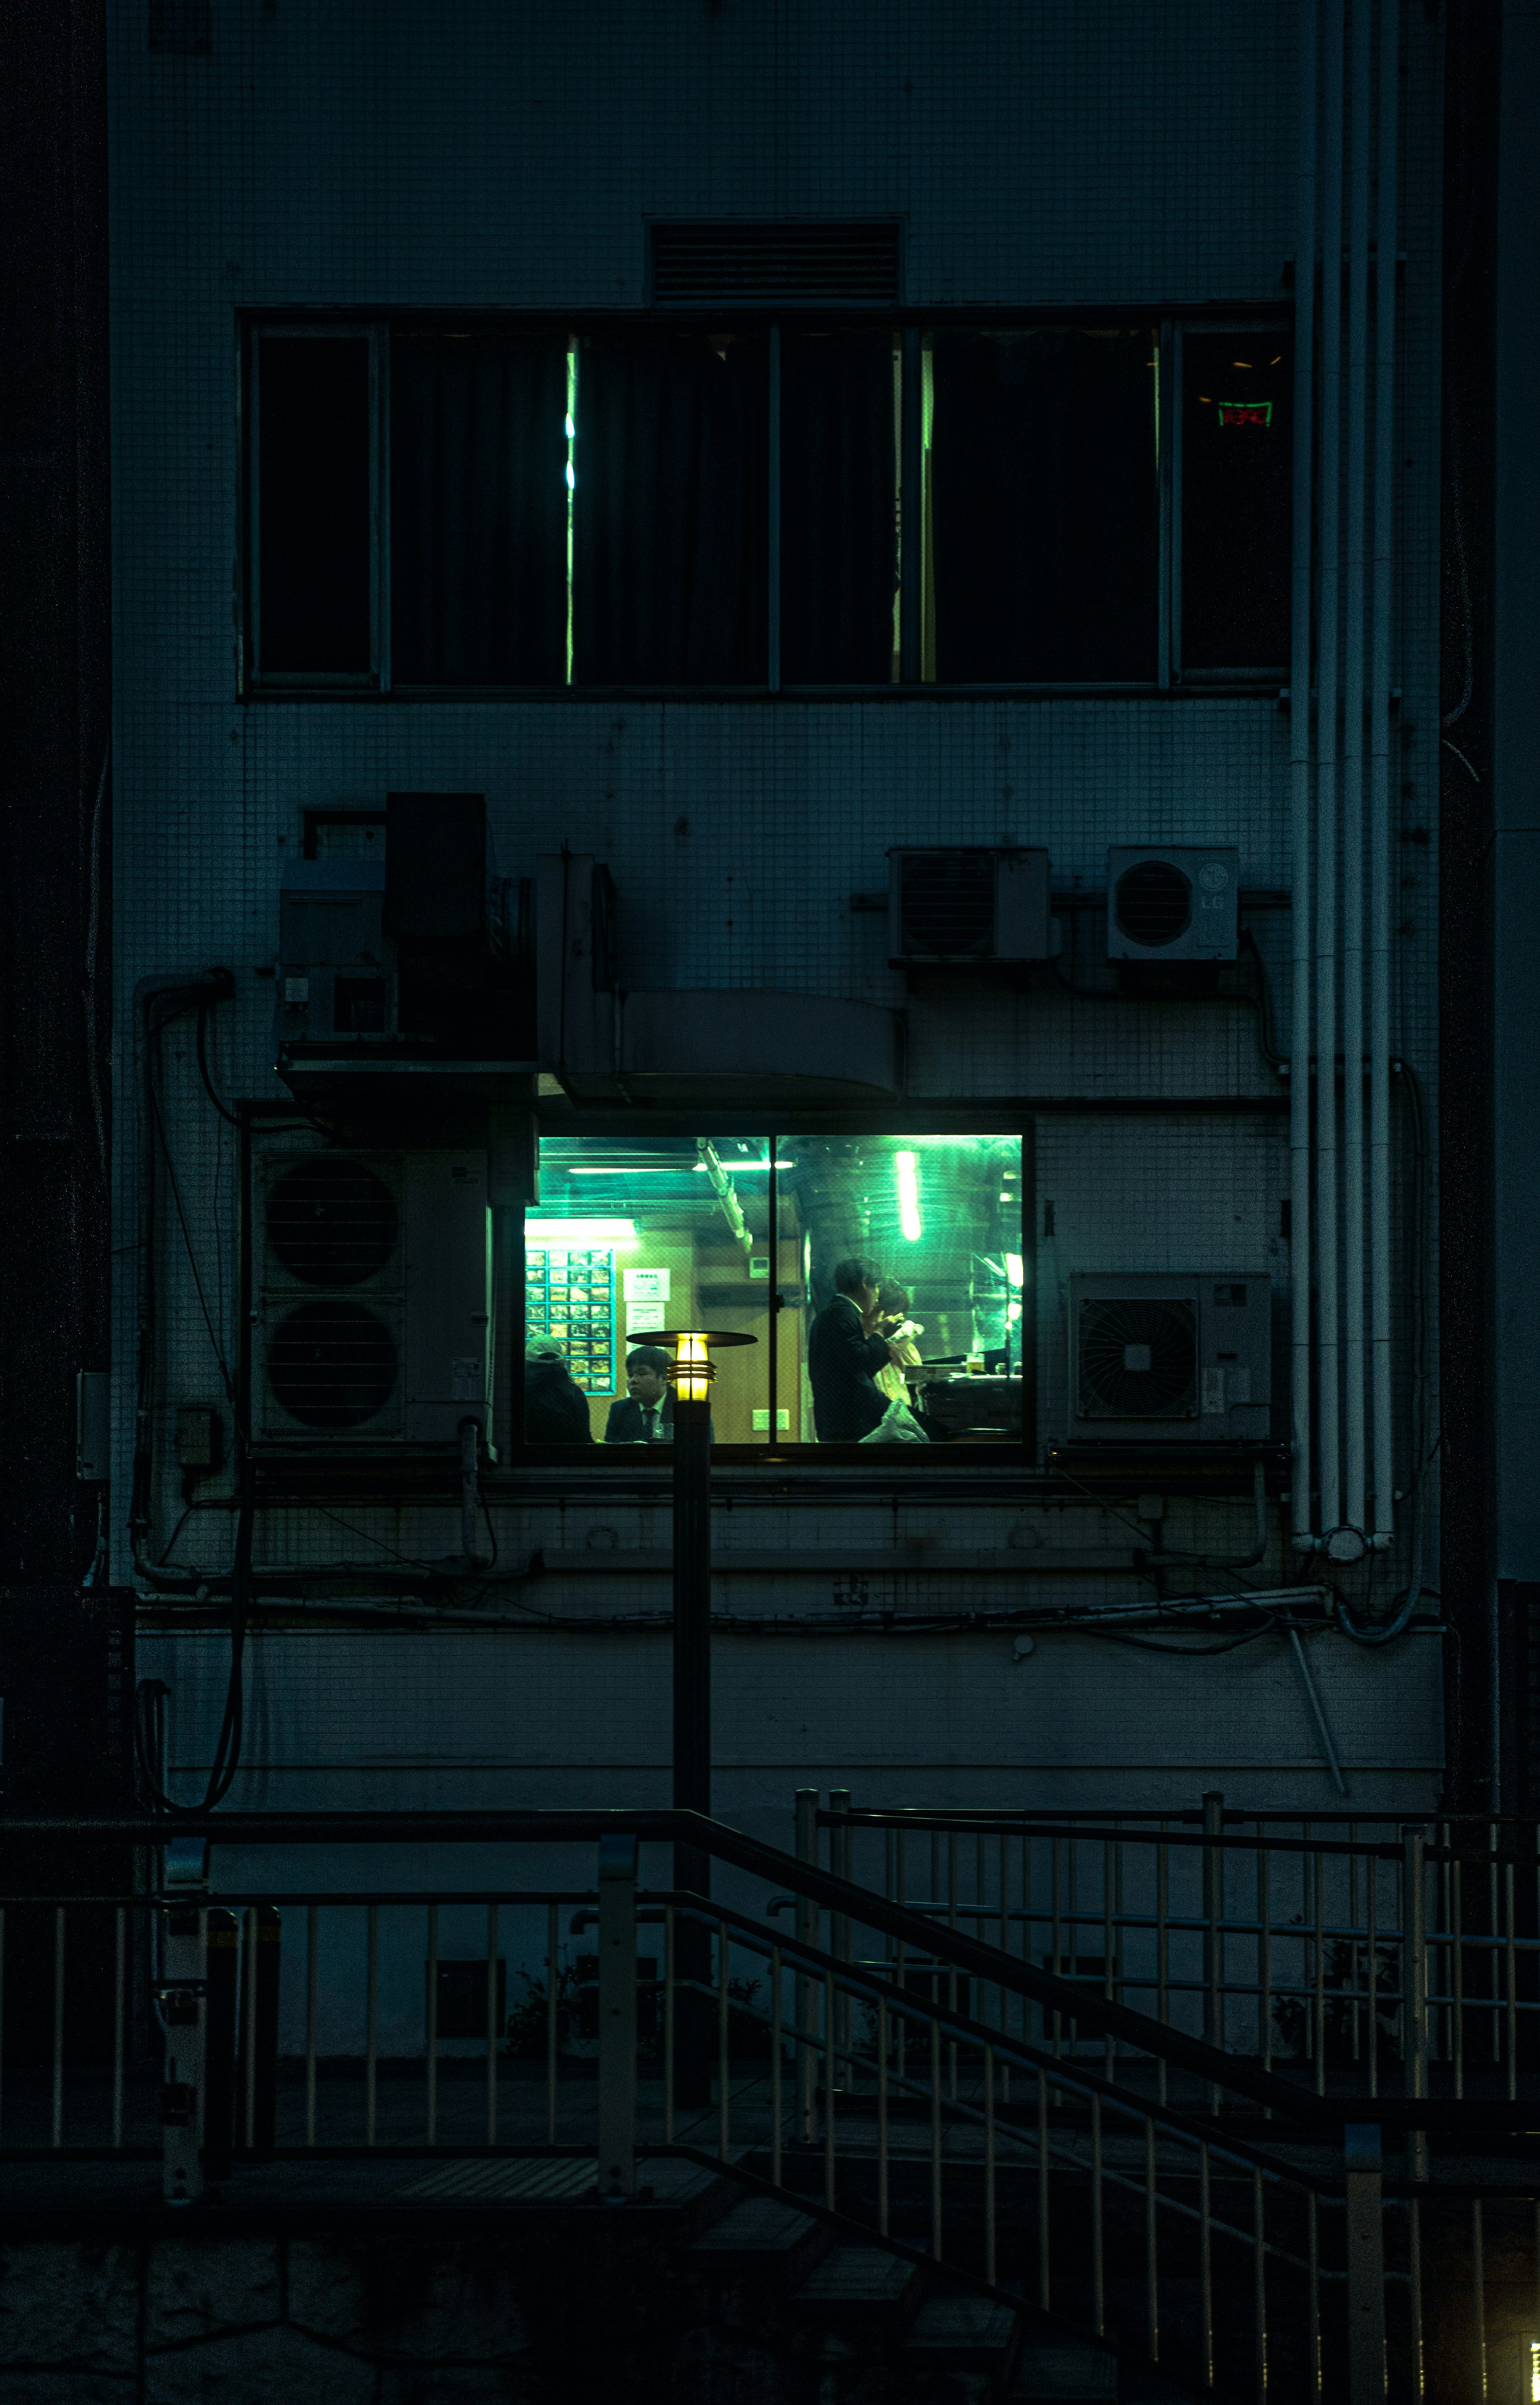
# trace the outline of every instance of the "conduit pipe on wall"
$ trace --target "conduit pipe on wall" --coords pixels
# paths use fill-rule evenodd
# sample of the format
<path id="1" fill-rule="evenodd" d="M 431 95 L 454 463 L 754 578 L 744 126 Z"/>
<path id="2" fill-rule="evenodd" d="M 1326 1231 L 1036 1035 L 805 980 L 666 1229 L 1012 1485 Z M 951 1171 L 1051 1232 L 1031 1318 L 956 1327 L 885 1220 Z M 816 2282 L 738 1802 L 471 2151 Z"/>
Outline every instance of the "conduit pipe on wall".
<path id="1" fill-rule="evenodd" d="M 1291 646 L 1291 757 L 1293 960 L 1290 1054 L 1293 1523 L 1296 1542 L 1311 1534 L 1311 1329 L 1310 994 L 1312 929 L 1310 733 L 1313 519 L 1318 35 L 1316 0 L 1301 0 L 1300 122 L 1295 260 L 1292 641 Z"/>
<path id="2" fill-rule="evenodd" d="M 1351 0 L 1349 188 L 1346 381 L 1345 385 L 1346 543 L 1341 767 L 1341 1037 L 1343 1061 L 1341 1177 L 1344 1434 L 1343 1519 L 1349 1529 L 1363 1532 L 1367 1523 L 1365 1448 L 1365 1170 L 1363 1064 L 1364 1043 L 1364 746 L 1366 577 L 1368 538 L 1367 436 L 1372 17 L 1370 0 Z"/>
<path id="3" fill-rule="evenodd" d="M 1318 1441 L 1321 1526 L 1329 1531 L 1340 1523 L 1341 1376 L 1338 1298 L 1338 1174 L 1335 1063 L 1337 1042 L 1337 851 L 1339 584 L 1344 86 L 1344 0 L 1327 0 L 1322 85 L 1324 126 L 1321 223 L 1320 513 L 1320 566 L 1318 648 L 1315 975 L 1317 1084 Z"/>
<path id="4" fill-rule="evenodd" d="M 1374 1539 L 1381 1548 L 1390 1544 L 1393 1516 L 1393 1475 L 1391 1345 L 1390 1023 L 1392 554 L 1398 239 L 1399 0 L 1383 0 L 1380 19 L 1378 185 L 1377 214 L 1373 594 L 1372 606 L 1369 835 L 1370 1009 L 1369 1252 L 1374 1457 Z"/>
<path id="5" fill-rule="evenodd" d="M 1292 737 L 1295 935 L 1291 1133 L 1294 1225 L 1294 1541 L 1345 1562 L 1391 1542 L 1393 1512 L 1390 1167 L 1390 838 L 1400 0 L 1325 0 L 1322 21 L 1302 18 L 1296 383 L 1293 695 L 1309 696 L 1310 501 L 1308 269 L 1320 223 L 1319 434 L 1314 844 L 1309 840 L 1309 703 Z M 1318 1333 L 1313 1413 L 1308 1358 L 1311 1247 L 1300 1235 L 1307 1194 L 1312 985 L 1315 1071 L 1315 1296 Z M 1319 1520 L 1309 1508 L 1311 1418 L 1319 1469 Z M 1320 180 L 1315 177 L 1319 65 Z M 1342 1103 L 1336 1097 L 1339 1030 Z"/>

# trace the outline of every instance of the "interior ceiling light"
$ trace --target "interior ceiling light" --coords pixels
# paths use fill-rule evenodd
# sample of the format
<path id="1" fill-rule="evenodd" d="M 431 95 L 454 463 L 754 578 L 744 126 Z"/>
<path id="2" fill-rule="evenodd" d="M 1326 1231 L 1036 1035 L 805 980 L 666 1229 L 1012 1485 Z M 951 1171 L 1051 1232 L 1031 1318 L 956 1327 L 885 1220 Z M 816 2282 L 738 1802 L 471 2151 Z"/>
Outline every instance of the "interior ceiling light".
<path id="1" fill-rule="evenodd" d="M 636 1240 L 635 1223 L 629 1218 L 575 1217 L 569 1218 L 530 1218 L 525 1223 L 526 1243 L 559 1250 L 588 1249 L 629 1245 Z"/>
<path id="2" fill-rule="evenodd" d="M 917 1157 L 913 1151 L 904 1150 L 895 1155 L 895 1161 L 901 1229 L 905 1241 L 917 1242 L 922 1234 L 917 1188 Z"/>

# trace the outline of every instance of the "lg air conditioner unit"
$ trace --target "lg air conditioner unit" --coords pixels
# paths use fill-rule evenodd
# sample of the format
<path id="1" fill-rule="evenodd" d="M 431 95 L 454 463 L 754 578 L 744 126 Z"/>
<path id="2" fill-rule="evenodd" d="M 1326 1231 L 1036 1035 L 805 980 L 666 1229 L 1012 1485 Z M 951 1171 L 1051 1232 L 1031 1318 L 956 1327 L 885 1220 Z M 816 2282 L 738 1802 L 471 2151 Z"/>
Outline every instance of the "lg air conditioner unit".
<path id="1" fill-rule="evenodd" d="M 1050 856 L 1045 849 L 968 848 L 889 851 L 889 965 L 962 968 L 1047 960 L 1059 951 L 1059 927 L 1050 915 Z"/>
<path id="2" fill-rule="evenodd" d="M 320 1448 L 454 1444 L 467 1416 L 488 1428 L 489 1246 L 486 1157 L 474 1151 L 341 1152 L 318 1149 L 276 1153 L 261 1163 L 256 1183 L 253 1411 L 258 1442 Z"/>
<path id="3" fill-rule="evenodd" d="M 1271 1280 L 1247 1273 L 1220 1272 L 1198 1273 L 1074 1273 L 1070 1279 L 1069 1434 L 1077 1441 L 1167 1442 L 1265 1441 L 1271 1433 Z"/>
<path id="4" fill-rule="evenodd" d="M 1110 960 L 1153 963 L 1234 961 L 1237 955 L 1239 852 L 1222 847 L 1146 847 L 1110 848 L 1108 871 L 1108 955 Z"/>

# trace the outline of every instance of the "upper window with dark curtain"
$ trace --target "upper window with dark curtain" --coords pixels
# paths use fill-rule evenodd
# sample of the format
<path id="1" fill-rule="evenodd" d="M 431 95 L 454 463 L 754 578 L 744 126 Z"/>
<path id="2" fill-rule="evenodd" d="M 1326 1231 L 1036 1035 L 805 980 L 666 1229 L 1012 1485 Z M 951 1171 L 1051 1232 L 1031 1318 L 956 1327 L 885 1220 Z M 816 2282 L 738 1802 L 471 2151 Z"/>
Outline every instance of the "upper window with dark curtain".
<path id="1" fill-rule="evenodd" d="M 898 579 L 895 337 L 887 329 L 785 333 L 780 353 L 782 677 L 790 683 L 874 683 L 891 680 L 897 645 L 895 601 Z"/>
<path id="2" fill-rule="evenodd" d="M 255 345 L 256 468 L 254 666 L 261 676 L 366 677 L 372 666 L 371 413 L 369 335 L 290 336 L 263 333 Z"/>
<path id="3" fill-rule="evenodd" d="M 1182 339 L 1180 655 L 1183 675 L 1227 669 L 1282 672 L 1290 654 L 1292 542 L 1293 359 L 1291 342 L 1278 331 L 1243 333 L 1186 332 Z"/>
<path id="4" fill-rule="evenodd" d="M 938 682 L 1151 682 L 1157 674 L 1159 562 L 1155 331 L 1046 328 L 1014 331 L 936 334 L 932 353 L 929 439 L 934 663 Z"/>
<path id="5" fill-rule="evenodd" d="M 763 333 L 649 332 L 586 335 L 577 357 L 573 681 L 579 683 L 762 684 L 767 675 L 768 343 Z"/>
<path id="6" fill-rule="evenodd" d="M 562 683 L 566 676 L 567 355 L 564 337 L 395 335 L 390 368 L 390 514 L 392 678 L 397 684 L 505 685 Z"/>

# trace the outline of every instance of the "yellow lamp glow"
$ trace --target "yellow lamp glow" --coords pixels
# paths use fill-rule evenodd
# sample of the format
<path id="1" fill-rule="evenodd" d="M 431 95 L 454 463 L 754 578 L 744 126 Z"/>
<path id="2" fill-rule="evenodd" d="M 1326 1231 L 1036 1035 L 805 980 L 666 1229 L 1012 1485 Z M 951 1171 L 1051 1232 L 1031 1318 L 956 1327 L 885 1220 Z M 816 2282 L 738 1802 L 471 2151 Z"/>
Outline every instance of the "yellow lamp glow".
<path id="1" fill-rule="evenodd" d="M 674 1351 L 669 1373 L 678 1400 L 706 1405 L 715 1371 L 712 1349 L 756 1343 L 755 1336 L 744 1331 L 716 1331 L 698 1329 L 648 1331 L 648 1342 Z"/>
<path id="2" fill-rule="evenodd" d="M 715 1373 L 709 1357 L 709 1340 L 702 1331 L 686 1331 L 679 1335 L 676 1347 L 675 1389 L 681 1399 L 689 1401 L 704 1401 L 708 1399 L 709 1385 Z"/>

